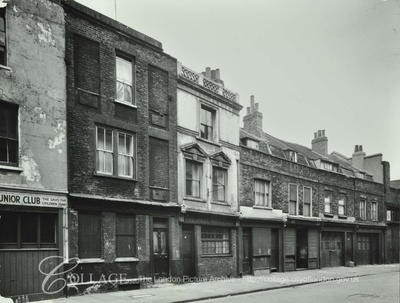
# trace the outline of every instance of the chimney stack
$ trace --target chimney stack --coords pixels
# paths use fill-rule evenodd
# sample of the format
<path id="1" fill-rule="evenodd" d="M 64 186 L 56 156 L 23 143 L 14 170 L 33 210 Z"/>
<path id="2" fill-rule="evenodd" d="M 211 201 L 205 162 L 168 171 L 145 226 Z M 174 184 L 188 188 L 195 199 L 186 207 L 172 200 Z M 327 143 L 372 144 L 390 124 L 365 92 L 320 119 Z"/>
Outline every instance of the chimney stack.
<path id="1" fill-rule="evenodd" d="M 244 129 L 248 132 L 253 134 L 259 137 L 261 137 L 263 130 L 262 126 L 263 116 L 261 112 L 259 112 L 259 104 L 254 102 L 256 101 L 255 100 L 254 95 L 250 95 L 250 107 L 247 107 L 247 113 L 245 117 L 243 119 L 244 125 Z"/>
<path id="2" fill-rule="evenodd" d="M 205 71 L 203 72 L 202 73 L 203 76 L 220 84 L 223 86 L 224 86 L 224 82 L 221 80 L 220 75 L 220 70 L 219 68 L 215 69 L 211 69 L 210 67 L 206 67 Z"/>
<path id="3" fill-rule="evenodd" d="M 363 150 L 363 149 L 362 145 L 355 145 L 354 152 L 351 159 L 352 165 L 360 170 L 364 170 L 364 159 L 366 155 L 366 154 Z"/>
<path id="4" fill-rule="evenodd" d="M 328 139 L 325 134 L 325 130 L 318 130 L 318 131 L 314 133 L 314 137 L 311 142 L 312 148 L 313 151 L 318 153 L 322 155 L 327 155 L 328 153 Z"/>

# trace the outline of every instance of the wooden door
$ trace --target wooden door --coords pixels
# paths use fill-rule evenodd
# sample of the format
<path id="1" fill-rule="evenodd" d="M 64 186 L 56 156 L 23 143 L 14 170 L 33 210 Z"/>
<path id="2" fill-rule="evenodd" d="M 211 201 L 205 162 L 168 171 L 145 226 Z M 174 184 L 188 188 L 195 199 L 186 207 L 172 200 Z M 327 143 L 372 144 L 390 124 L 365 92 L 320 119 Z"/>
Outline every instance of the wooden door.
<path id="1" fill-rule="evenodd" d="M 169 265 L 168 242 L 168 228 L 153 228 L 153 250 L 154 272 L 155 277 L 165 277 L 169 275 Z"/>
<path id="2" fill-rule="evenodd" d="M 319 252 L 319 242 L 320 234 L 318 230 L 316 229 L 309 229 L 308 232 L 308 268 L 313 269 L 314 269 L 318 268 Z"/>
<path id="3" fill-rule="evenodd" d="M 279 269 L 279 230 L 277 229 L 272 229 L 271 238 L 271 255 L 270 270 L 273 271 L 278 271 Z"/>
<path id="4" fill-rule="evenodd" d="M 370 239 L 370 235 L 368 234 L 357 234 L 357 265 L 363 265 L 370 264 L 371 262 L 371 256 L 370 245 L 371 247 Z"/>
<path id="5" fill-rule="evenodd" d="M 284 250 L 285 254 L 284 259 L 284 270 L 287 271 L 292 271 L 296 269 L 296 229 L 294 228 L 286 228 L 284 231 Z"/>
<path id="6" fill-rule="evenodd" d="M 243 272 L 244 275 L 251 274 L 252 272 L 252 263 L 251 242 L 251 230 L 249 229 L 243 229 L 243 233 L 242 237 L 243 241 L 243 256 L 242 260 Z"/>
<path id="7" fill-rule="evenodd" d="M 187 276 L 192 277 L 195 275 L 194 260 L 194 236 L 193 227 L 191 226 L 184 226 L 182 232 L 182 245 L 183 249 L 182 253 L 183 263 L 183 272 L 184 276 Z"/>
<path id="8" fill-rule="evenodd" d="M 321 263 L 322 267 L 334 267 L 343 265 L 343 258 L 344 254 L 343 247 L 343 233 L 335 232 L 324 232 L 322 235 L 322 258 Z"/>

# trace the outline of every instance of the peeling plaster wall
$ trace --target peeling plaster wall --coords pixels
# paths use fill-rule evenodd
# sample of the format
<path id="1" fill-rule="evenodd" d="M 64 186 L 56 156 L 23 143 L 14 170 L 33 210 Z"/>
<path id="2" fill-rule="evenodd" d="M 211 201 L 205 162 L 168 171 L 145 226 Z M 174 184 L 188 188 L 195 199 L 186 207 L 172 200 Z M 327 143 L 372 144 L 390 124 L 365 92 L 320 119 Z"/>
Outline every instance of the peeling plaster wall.
<path id="1" fill-rule="evenodd" d="M 64 58 L 65 50 L 65 31 L 64 12 L 61 6 L 48 0 L 10 0 L 7 6 L 6 18 L 7 22 L 7 64 L 10 70 L 0 67 L 0 100 L 19 104 L 19 166 L 22 172 L 0 169 L 0 185 L 9 185 L 41 189 L 67 191 L 66 118 L 66 70 Z"/>

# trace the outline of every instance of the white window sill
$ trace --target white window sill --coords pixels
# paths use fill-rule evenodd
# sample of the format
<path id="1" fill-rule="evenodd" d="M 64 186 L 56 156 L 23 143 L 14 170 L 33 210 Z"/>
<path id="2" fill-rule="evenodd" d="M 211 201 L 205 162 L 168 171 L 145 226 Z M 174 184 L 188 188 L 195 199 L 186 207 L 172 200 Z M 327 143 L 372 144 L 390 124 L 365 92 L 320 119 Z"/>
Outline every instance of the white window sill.
<path id="1" fill-rule="evenodd" d="M 7 170 L 12 171 L 21 172 L 24 170 L 20 167 L 12 166 L 4 165 L 0 165 L 0 170 Z"/>
<path id="2" fill-rule="evenodd" d="M 183 198 L 185 199 L 184 200 L 199 202 L 206 203 L 207 201 L 200 198 L 193 197 L 187 196 Z"/>
<path id="3" fill-rule="evenodd" d="M 3 69 L 11 72 L 12 70 L 10 67 L 3 65 L 0 64 L 0 69 Z"/>
<path id="4" fill-rule="evenodd" d="M 139 258 L 133 257 L 119 257 L 115 259 L 115 262 L 139 262 Z"/>
<path id="5" fill-rule="evenodd" d="M 134 108 L 138 108 L 137 107 L 135 104 L 124 102 L 117 100 L 115 100 L 113 101 L 119 104 Z"/>
<path id="6" fill-rule="evenodd" d="M 104 263 L 105 261 L 104 259 L 98 258 L 87 258 L 83 259 L 80 259 L 76 262 L 81 264 L 98 263 Z"/>
<path id="7" fill-rule="evenodd" d="M 272 210 L 273 210 L 273 208 L 268 206 L 262 206 L 254 205 L 253 208 L 256 209 Z"/>

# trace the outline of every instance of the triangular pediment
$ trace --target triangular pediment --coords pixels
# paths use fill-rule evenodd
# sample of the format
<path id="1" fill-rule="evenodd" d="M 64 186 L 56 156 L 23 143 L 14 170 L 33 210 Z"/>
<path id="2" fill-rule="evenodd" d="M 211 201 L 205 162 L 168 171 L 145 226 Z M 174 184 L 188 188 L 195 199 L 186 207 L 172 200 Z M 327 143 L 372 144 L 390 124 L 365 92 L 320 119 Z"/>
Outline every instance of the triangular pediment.
<path id="1" fill-rule="evenodd" d="M 202 160 L 204 161 L 208 156 L 206 152 L 196 143 L 191 143 L 189 144 L 188 144 L 181 146 L 181 149 L 185 156 L 190 156 L 190 157 L 198 160 Z"/>
<path id="2" fill-rule="evenodd" d="M 222 163 L 226 165 L 230 165 L 231 164 L 231 160 L 230 159 L 224 152 L 221 151 L 216 153 L 211 156 L 210 155 L 211 160 L 215 163 Z"/>

